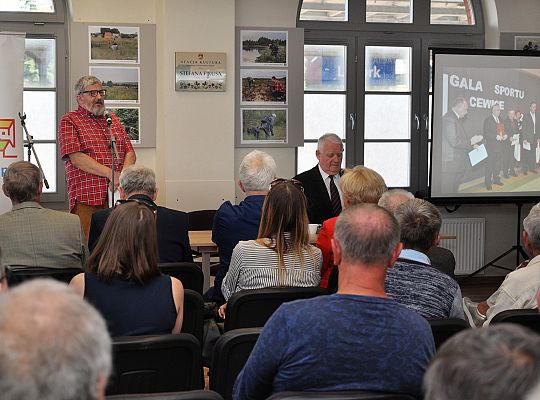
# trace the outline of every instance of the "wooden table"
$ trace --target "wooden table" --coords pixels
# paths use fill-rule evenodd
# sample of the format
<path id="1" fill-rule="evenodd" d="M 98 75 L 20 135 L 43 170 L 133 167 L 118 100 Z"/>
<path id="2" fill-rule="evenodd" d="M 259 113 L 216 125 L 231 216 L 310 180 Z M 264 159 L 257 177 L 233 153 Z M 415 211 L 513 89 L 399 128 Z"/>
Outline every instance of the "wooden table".
<path id="1" fill-rule="evenodd" d="M 202 254 L 202 269 L 204 277 L 203 288 L 203 292 L 205 292 L 209 289 L 210 279 L 210 257 L 212 253 L 218 252 L 218 247 L 212 240 L 212 231 L 209 230 L 205 231 L 188 231 L 191 248 Z M 310 235 L 310 242 L 315 243 L 318 235 Z"/>

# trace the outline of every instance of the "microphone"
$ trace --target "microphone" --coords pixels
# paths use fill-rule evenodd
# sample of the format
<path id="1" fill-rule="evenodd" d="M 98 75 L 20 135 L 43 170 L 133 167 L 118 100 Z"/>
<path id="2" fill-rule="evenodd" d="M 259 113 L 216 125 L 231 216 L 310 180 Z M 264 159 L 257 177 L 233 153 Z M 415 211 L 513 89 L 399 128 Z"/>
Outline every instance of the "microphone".
<path id="1" fill-rule="evenodd" d="M 112 118 L 109 112 L 107 110 L 104 115 L 106 120 L 106 122 L 108 126 L 112 125 Z"/>

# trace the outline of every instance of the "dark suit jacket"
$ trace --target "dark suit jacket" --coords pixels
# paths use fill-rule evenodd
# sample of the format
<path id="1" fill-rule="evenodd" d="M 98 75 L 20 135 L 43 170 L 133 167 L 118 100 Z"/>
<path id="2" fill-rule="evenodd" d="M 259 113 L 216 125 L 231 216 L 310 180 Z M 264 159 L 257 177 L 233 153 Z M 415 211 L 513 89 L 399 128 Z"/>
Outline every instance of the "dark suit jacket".
<path id="1" fill-rule="evenodd" d="M 315 167 L 296 176 L 293 178 L 303 183 L 304 190 L 308 203 L 308 217 L 311 224 L 321 224 L 326 220 L 335 217 L 329 195 L 322 177 L 319 170 L 319 166 L 317 164 Z"/>
<path id="2" fill-rule="evenodd" d="M 485 144 L 486 149 L 488 153 L 488 156 L 493 155 L 493 153 L 501 153 L 503 146 L 503 141 L 497 141 L 497 124 L 492 114 L 484 120 L 483 129 L 483 141 Z"/>
<path id="3" fill-rule="evenodd" d="M 152 204 L 157 207 L 156 227 L 157 231 L 158 254 L 160 263 L 171 262 L 193 262 L 193 257 L 191 251 L 188 234 L 188 217 L 187 213 L 158 206 L 147 196 L 143 195 L 134 195 L 129 198 L 135 198 Z M 112 212 L 112 208 L 101 210 L 93 214 L 90 228 L 88 245 L 90 252 L 92 252 L 105 225 L 107 219 Z"/>
<path id="4" fill-rule="evenodd" d="M 534 134 L 534 130 L 535 126 L 530 112 L 525 112 L 523 115 L 522 131 L 521 136 L 521 142 L 526 139 L 531 145 L 531 150 L 536 147 L 536 143 L 533 142 L 537 139 L 540 132 L 539 133 L 540 128 L 536 127 L 536 135 Z M 535 115 L 537 124 L 538 124 L 538 116 Z"/>

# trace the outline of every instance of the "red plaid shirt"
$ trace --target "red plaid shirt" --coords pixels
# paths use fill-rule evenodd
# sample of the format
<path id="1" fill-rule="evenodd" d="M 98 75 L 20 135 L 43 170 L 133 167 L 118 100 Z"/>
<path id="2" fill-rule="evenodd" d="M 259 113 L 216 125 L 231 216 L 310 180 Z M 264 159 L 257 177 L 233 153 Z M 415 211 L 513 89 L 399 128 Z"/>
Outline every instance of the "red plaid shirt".
<path id="1" fill-rule="evenodd" d="M 108 178 L 95 175 L 84 171 L 75 167 L 70 160 L 69 155 L 76 152 L 81 152 L 89 156 L 101 164 L 110 167 L 112 163 L 111 149 L 108 147 L 110 140 L 107 124 L 104 116 L 95 117 L 87 110 L 79 106 L 77 110 L 67 113 L 60 119 L 59 136 L 60 154 L 65 163 L 70 211 L 74 206 L 76 200 L 86 205 L 104 205 L 107 199 Z M 125 130 L 117 116 L 111 113 L 112 121 L 111 129 L 116 138 L 116 143 L 119 159 L 115 161 L 115 169 L 118 173 L 122 171 L 125 155 L 133 150 L 132 144 Z"/>

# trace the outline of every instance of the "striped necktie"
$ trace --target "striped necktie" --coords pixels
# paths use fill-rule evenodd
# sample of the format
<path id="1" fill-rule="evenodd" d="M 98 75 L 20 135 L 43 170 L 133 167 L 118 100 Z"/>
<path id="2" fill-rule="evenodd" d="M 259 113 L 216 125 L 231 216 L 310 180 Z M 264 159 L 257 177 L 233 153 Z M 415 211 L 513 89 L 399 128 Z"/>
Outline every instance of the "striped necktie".
<path id="1" fill-rule="evenodd" d="M 330 180 L 330 185 L 331 203 L 333 211 L 335 216 L 338 216 L 342 210 L 340 196 L 337 188 L 334 181 L 334 176 L 329 176 Z"/>

